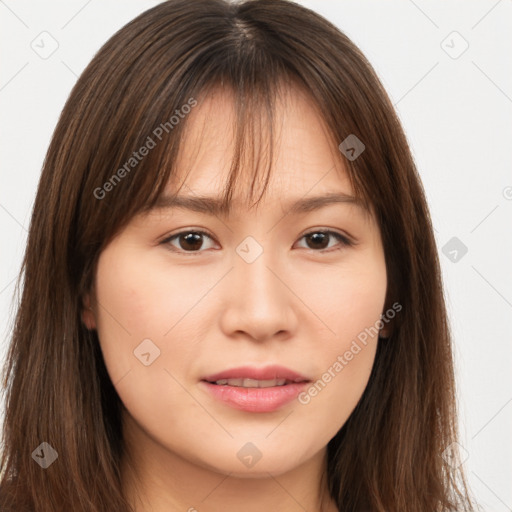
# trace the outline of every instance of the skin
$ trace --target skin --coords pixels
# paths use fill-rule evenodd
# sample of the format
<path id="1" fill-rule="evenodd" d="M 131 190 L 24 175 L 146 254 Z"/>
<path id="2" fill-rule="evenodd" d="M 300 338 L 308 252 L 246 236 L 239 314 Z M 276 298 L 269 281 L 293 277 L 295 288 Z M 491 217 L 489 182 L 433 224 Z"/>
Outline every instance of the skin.
<path id="1" fill-rule="evenodd" d="M 83 319 L 88 328 L 97 330 L 108 373 L 125 407 L 123 419 L 125 443 L 131 459 L 122 460 L 123 487 L 136 512 L 153 511 L 224 512 L 274 510 L 285 512 L 320 511 L 320 496 L 327 491 L 319 479 L 325 468 L 326 445 L 351 414 L 366 387 L 375 355 L 376 335 L 307 405 L 295 401 L 272 413 L 251 413 L 234 409 L 208 395 L 198 383 L 203 376 L 240 365 L 282 364 L 316 381 L 343 355 L 360 332 L 374 325 L 384 312 L 387 279 L 381 235 L 372 214 L 351 203 L 335 203 L 301 215 L 287 214 L 287 204 L 302 197 L 337 191 L 353 195 L 342 156 L 309 98 L 297 89 L 291 87 L 276 109 L 278 135 L 271 182 L 259 207 L 250 209 L 243 195 L 235 195 L 229 218 L 179 209 L 161 209 L 134 217 L 100 254 L 93 291 L 87 296 Z M 187 118 L 186 135 L 177 168 L 189 170 L 181 195 L 217 195 L 226 179 L 232 152 L 232 98 L 219 91 L 203 99 Z M 358 243 L 345 247 L 332 235 L 323 246 L 310 242 L 303 235 L 327 228 L 348 236 Z M 253 237 L 264 251 L 253 263 L 246 263 L 235 250 L 247 236 Z M 133 355 L 143 339 L 151 339 L 161 354 L 147 367 Z M 170 235 L 193 229 L 207 231 L 212 237 L 203 237 L 192 251 L 181 236 L 162 244 Z M 241 463 L 236 453 L 250 441 L 261 452 L 261 459 L 250 468 Z M 337 511 L 333 500 L 327 499 L 326 512 Z M 250 176 L 244 173 L 243 182 L 248 188 Z"/>

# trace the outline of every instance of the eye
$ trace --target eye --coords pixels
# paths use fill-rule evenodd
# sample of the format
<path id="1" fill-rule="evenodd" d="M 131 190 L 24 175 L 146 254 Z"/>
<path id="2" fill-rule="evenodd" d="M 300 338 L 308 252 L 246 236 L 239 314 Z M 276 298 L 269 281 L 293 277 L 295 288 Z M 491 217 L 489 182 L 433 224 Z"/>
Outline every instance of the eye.
<path id="1" fill-rule="evenodd" d="M 184 253 L 203 252 L 198 250 L 203 246 L 203 236 L 211 240 L 213 239 L 205 232 L 200 230 L 189 230 L 187 231 L 183 231 L 169 237 L 162 241 L 162 244 L 168 244 L 174 252 L 186 252 Z M 176 239 L 178 246 L 177 248 L 172 242 Z"/>
<path id="2" fill-rule="evenodd" d="M 352 241 L 340 233 L 330 230 L 316 230 L 305 234 L 300 239 L 305 239 L 308 246 L 306 248 L 315 250 L 320 249 L 315 252 L 321 252 L 326 249 L 330 249 L 325 252 L 331 252 L 329 242 L 334 239 L 338 241 L 339 247 L 336 247 L 332 250 L 339 250 L 345 247 L 353 245 Z"/>

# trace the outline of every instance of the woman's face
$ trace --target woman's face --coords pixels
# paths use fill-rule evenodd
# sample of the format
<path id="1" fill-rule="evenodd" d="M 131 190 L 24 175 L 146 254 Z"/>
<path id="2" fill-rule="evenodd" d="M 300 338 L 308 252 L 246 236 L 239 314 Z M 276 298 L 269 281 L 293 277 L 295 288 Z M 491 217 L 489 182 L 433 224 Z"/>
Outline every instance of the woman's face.
<path id="1" fill-rule="evenodd" d="M 160 453 L 181 458 L 205 468 L 241 476 L 284 473 L 320 453 L 349 417 L 366 387 L 376 352 L 377 335 L 367 335 L 363 344 L 361 334 L 377 324 L 383 312 L 387 282 L 384 254 L 379 230 L 372 216 L 356 202 L 342 201 L 308 203 L 310 207 L 293 209 L 293 204 L 328 194 L 353 195 L 339 149 L 329 141 L 323 123 L 308 98 L 295 88 L 276 111 L 278 135 L 271 182 L 259 207 L 250 209 L 241 196 L 235 196 L 229 216 L 167 205 L 163 202 L 149 214 L 136 216 L 100 254 L 91 311 L 82 317 L 89 328 L 96 328 L 108 373 L 126 409 L 124 421 L 130 424 L 135 441 L 159 447 Z M 188 117 L 184 147 L 177 169 L 191 170 L 180 193 L 183 198 L 217 197 L 223 188 L 231 160 L 233 107 L 229 95 L 219 92 L 198 103 Z M 231 378 L 254 378 L 211 384 L 203 381 L 227 370 Z M 287 371 L 298 374 L 310 383 L 293 384 Z M 248 191 L 251 176 L 242 175 Z M 280 371 L 263 371 L 274 365 L 282 367 Z M 346 246 L 337 233 L 353 243 Z M 252 386 L 271 386 L 256 391 Z"/>

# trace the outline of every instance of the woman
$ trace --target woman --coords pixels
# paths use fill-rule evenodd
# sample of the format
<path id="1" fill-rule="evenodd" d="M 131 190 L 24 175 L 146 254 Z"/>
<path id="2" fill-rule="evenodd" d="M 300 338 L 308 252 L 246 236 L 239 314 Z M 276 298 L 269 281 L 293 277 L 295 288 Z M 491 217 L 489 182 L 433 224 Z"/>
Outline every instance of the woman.
<path id="1" fill-rule="evenodd" d="M 99 51 L 76 84 L 64 108 L 45 160 L 34 208 L 23 269 L 23 288 L 4 376 L 7 398 L 3 437 L 1 510 L 23 511 L 106 511 L 215 510 L 428 511 L 473 510 L 458 457 L 451 344 L 435 242 L 424 192 L 399 121 L 373 69 L 355 45 L 333 25 L 310 10 L 285 0 L 261 0 L 233 3 L 222 0 L 170 0 L 147 11 L 121 29 Z"/>

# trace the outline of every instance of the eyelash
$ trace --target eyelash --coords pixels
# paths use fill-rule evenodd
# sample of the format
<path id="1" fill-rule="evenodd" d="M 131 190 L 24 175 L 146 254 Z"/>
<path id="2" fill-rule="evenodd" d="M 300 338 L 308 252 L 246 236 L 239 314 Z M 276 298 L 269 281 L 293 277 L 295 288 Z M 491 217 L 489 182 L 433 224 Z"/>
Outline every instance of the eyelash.
<path id="1" fill-rule="evenodd" d="M 328 253 L 338 251 L 356 244 L 342 234 L 335 231 L 329 230 L 316 229 L 308 232 L 301 236 L 299 241 L 309 235 L 318 233 L 331 235 L 339 241 L 341 245 L 340 247 L 327 249 L 318 250 L 305 248 L 310 251 L 320 253 Z M 213 237 L 208 233 L 202 230 L 190 229 L 189 230 L 185 230 L 175 234 L 163 240 L 160 244 L 167 245 L 172 252 L 183 255 L 189 256 L 195 256 L 205 251 L 204 250 L 194 251 L 185 251 L 174 247 L 170 245 L 170 241 L 182 235 L 194 233 L 205 236 L 213 240 Z"/>

